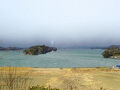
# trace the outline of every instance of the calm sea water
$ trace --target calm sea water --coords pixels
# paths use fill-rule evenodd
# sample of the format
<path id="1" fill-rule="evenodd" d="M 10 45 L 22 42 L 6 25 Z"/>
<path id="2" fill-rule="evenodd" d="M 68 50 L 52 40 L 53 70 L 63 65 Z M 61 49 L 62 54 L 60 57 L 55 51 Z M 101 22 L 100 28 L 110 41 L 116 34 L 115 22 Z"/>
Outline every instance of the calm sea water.
<path id="1" fill-rule="evenodd" d="M 34 56 L 28 55 L 24 55 L 22 50 L 18 51 L 0 51 L 0 66 L 10 66 L 27 67 L 101 67 L 112 66 L 118 64 L 120 64 L 120 60 L 112 59 L 104 59 L 101 54 L 104 50 L 98 49 L 65 49 L 63 50 L 59 50 L 55 52 L 52 52 L 45 54 L 38 55 Z"/>

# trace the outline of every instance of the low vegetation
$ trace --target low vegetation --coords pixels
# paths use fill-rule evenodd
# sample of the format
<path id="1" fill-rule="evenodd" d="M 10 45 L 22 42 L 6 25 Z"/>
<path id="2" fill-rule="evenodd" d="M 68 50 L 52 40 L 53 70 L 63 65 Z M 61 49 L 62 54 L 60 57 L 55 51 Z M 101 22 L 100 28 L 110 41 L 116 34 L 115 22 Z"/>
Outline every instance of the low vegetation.
<path id="1" fill-rule="evenodd" d="M 52 88 L 49 86 L 50 87 L 39 86 L 33 86 L 28 90 L 61 90 L 56 88 Z"/>

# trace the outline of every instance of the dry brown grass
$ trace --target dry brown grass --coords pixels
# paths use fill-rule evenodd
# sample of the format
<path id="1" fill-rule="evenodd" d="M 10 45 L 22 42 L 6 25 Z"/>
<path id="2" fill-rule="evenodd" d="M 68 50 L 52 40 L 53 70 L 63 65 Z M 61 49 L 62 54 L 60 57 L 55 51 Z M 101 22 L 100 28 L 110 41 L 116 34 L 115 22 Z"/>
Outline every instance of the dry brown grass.
<path id="1" fill-rule="evenodd" d="M 120 90 L 120 84 L 119 86 L 120 78 L 120 71 L 115 71 L 110 68 L 31 68 L 19 67 L 15 68 L 11 67 L 4 67 L 0 68 L 0 76 L 1 74 L 2 78 L 0 78 L 2 82 L 0 82 L 0 85 L 7 86 L 7 89 L 0 89 L 3 90 L 28 90 L 28 88 L 26 87 L 30 86 L 29 84 L 32 77 L 32 86 L 34 86 L 38 85 L 48 87 L 49 85 L 54 88 L 58 88 L 61 90 L 99 90 L 103 87 L 104 89 L 101 89 L 103 90 L 105 89 L 108 90 Z M 14 81 L 16 83 L 14 83 L 10 81 Z M 18 83 L 20 87 L 19 89 L 18 87 Z M 18 89 L 15 88 L 17 87 Z M 3 77 L 2 75 L 3 73 Z M 8 82 L 9 80 L 9 84 Z M 12 74 L 14 75 L 11 75 Z M 8 79 L 5 79 L 6 78 Z"/>
<path id="2" fill-rule="evenodd" d="M 23 68 L 23 69 L 15 67 L 1 67 L 0 70 L 0 90 L 28 90 L 28 88 L 31 82 L 31 80 L 30 76 L 29 76 L 31 71 L 29 70 L 31 69 L 27 69 Z"/>

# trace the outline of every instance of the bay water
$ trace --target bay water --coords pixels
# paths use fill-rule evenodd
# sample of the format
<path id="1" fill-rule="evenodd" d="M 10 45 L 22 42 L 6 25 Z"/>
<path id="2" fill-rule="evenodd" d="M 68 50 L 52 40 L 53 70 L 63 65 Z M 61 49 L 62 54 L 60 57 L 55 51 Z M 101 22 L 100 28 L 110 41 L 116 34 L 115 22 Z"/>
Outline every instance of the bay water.
<path id="1" fill-rule="evenodd" d="M 23 50 L 13 51 L 0 51 L 0 66 L 8 66 L 25 67 L 32 67 L 49 68 L 56 68 L 73 67 L 111 67 L 111 66 L 120 64 L 120 60 L 114 59 L 107 58 L 109 59 L 103 58 L 102 53 L 105 51 L 101 49 L 59 49 L 59 50 L 51 52 L 46 54 L 36 55 L 24 55 Z"/>

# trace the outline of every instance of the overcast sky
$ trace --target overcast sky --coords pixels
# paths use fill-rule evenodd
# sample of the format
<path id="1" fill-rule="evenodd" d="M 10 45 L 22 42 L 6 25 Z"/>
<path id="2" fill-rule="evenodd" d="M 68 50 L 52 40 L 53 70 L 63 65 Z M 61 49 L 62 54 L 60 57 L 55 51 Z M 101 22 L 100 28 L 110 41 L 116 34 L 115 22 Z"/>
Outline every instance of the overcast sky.
<path id="1" fill-rule="evenodd" d="M 66 47 L 77 46 L 102 46 L 114 44 L 120 44 L 120 0 L 0 0 L 0 46 L 28 46 L 32 45 L 45 44 L 49 45 Z"/>

